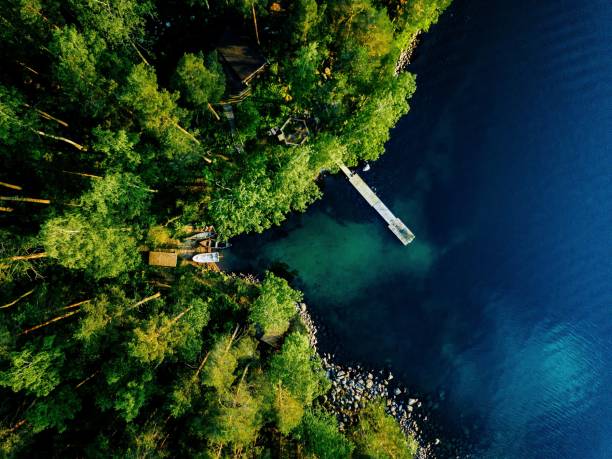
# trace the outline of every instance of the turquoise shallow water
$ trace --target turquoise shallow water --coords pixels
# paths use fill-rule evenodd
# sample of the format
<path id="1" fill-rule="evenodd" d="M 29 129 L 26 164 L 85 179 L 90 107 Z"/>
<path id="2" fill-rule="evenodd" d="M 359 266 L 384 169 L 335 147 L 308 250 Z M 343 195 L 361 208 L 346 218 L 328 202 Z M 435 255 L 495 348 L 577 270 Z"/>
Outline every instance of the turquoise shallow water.
<path id="1" fill-rule="evenodd" d="M 475 458 L 612 458 L 612 4 L 606 0 L 512 1 L 458 0 L 437 26 L 423 38 L 412 66 L 420 83 L 409 114 L 396 126 L 384 157 L 362 176 L 415 232 L 417 240 L 405 249 L 341 176 L 324 180 L 325 197 L 305 214 L 292 216 L 283 226 L 260 236 L 240 238 L 228 260 L 232 267 L 260 271 L 281 262 L 296 274 L 295 284 L 304 290 L 308 301 L 323 323 L 344 343 L 344 357 L 390 367 L 414 390 L 443 396 L 436 416 L 453 434 L 467 434 L 469 443 L 476 443 Z"/>

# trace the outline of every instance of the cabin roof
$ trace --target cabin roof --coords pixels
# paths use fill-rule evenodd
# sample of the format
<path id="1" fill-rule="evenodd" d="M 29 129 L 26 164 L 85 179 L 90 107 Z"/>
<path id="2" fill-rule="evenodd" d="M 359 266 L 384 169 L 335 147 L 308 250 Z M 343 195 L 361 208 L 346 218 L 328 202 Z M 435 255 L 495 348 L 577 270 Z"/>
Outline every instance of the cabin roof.
<path id="1" fill-rule="evenodd" d="M 229 29 L 227 29 L 221 39 L 217 50 L 224 61 L 237 79 L 245 85 L 267 65 L 266 59 L 248 37 L 238 35 Z"/>
<path id="2" fill-rule="evenodd" d="M 157 266 L 172 267 L 176 267 L 177 263 L 177 254 L 168 252 L 160 252 L 150 251 L 149 254 L 149 265 Z"/>

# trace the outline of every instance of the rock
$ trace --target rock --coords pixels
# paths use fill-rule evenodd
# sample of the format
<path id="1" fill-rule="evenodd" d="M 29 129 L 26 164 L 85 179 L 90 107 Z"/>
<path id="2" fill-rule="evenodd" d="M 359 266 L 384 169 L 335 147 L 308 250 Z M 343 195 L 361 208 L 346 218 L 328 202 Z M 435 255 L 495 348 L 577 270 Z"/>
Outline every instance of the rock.
<path id="1" fill-rule="evenodd" d="M 393 377 L 392 373 L 389 373 L 389 375 L 387 379 L 388 381 L 389 379 L 389 381 L 393 379 Z"/>
<path id="2" fill-rule="evenodd" d="M 368 380 L 372 380 L 373 379 L 373 375 L 370 373 L 368 373 L 367 378 Z"/>
<path id="3" fill-rule="evenodd" d="M 371 389 L 373 387 L 373 383 L 371 379 L 368 379 L 366 383 L 366 387 L 369 389 Z"/>
<path id="4" fill-rule="evenodd" d="M 398 388 L 396 388 L 394 392 L 395 395 L 398 396 L 401 394 L 401 390 Z"/>
<path id="5" fill-rule="evenodd" d="M 413 398 L 409 398 L 408 403 L 409 405 L 413 405 L 413 404 L 417 403 L 418 400 Z"/>

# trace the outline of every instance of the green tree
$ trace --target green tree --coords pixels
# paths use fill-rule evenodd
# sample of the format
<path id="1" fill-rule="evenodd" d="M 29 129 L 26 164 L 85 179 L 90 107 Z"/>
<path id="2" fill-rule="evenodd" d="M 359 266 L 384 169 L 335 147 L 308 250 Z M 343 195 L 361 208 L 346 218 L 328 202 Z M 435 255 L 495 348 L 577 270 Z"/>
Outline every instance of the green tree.
<path id="1" fill-rule="evenodd" d="M 144 37 L 144 27 L 147 16 L 152 17 L 155 13 L 153 2 L 146 0 L 142 1 L 128 0 L 107 0 L 103 2 L 94 0 L 70 0 L 69 4 L 76 13 L 80 22 L 87 30 L 94 30 L 103 35 L 108 43 L 114 45 L 120 45 L 126 43 L 130 43 L 134 40 L 139 41 Z"/>
<path id="2" fill-rule="evenodd" d="M 225 77 L 222 69 L 215 52 L 205 59 L 202 54 L 196 55 L 187 53 L 180 60 L 177 66 L 174 79 L 176 85 L 187 102 L 192 106 L 202 111 L 207 110 L 207 103 L 215 103 L 219 101 L 225 90 Z"/>
<path id="3" fill-rule="evenodd" d="M 296 427 L 299 425 L 304 413 L 304 406 L 298 401 L 279 383 L 275 386 L 274 393 L 274 400 L 273 404 L 277 428 L 282 434 L 287 435 Z"/>
<path id="4" fill-rule="evenodd" d="M 27 343 L 21 351 L 11 352 L 10 357 L 10 366 L 7 370 L 0 372 L 0 386 L 9 387 L 16 392 L 23 390 L 39 397 L 48 395 L 60 382 L 60 370 L 65 358 L 63 352 L 54 343 L 54 336 L 42 339 L 40 347 L 34 342 Z"/>
<path id="5" fill-rule="evenodd" d="M 336 420 L 333 415 L 318 411 L 307 410 L 304 414 L 298 433 L 298 437 L 303 443 L 307 451 L 312 454 L 321 459 L 329 459 L 350 458 L 355 445 L 341 433 L 338 430 L 338 425 Z"/>
<path id="6" fill-rule="evenodd" d="M 246 452 L 246 448 L 255 443 L 262 422 L 261 411 L 261 398 L 250 389 L 244 378 L 244 376 L 234 389 L 222 394 L 214 411 L 213 418 L 208 431 L 208 440 L 215 449 L 224 447 L 229 445 L 234 457 L 240 456 L 240 452 Z"/>
<path id="7" fill-rule="evenodd" d="M 307 336 L 295 332 L 288 335 L 279 353 L 273 356 L 270 363 L 269 378 L 275 384 L 280 383 L 294 397 L 304 405 L 309 406 L 316 397 L 324 393 L 330 386 L 320 365 L 320 360 L 310 345 Z"/>
<path id="8" fill-rule="evenodd" d="M 318 6 L 316 0 L 297 0 L 292 2 L 290 7 L 291 17 L 290 21 L 291 40 L 295 43 L 305 42 L 307 39 L 311 30 L 315 27 L 319 19 L 318 10 Z"/>
<path id="9" fill-rule="evenodd" d="M 130 222 L 139 218 L 147 220 L 151 195 L 151 191 L 138 176 L 130 173 L 111 173 L 100 179 L 93 181 L 92 189 L 80 197 L 81 210 L 92 219 L 109 224 L 120 222 Z"/>
<path id="10" fill-rule="evenodd" d="M 68 26 L 54 31 L 54 38 L 50 48 L 55 58 L 54 75 L 71 103 L 78 103 L 80 107 L 84 108 L 93 115 L 99 115 L 106 106 L 108 94 L 114 89 L 114 84 L 106 80 L 98 71 L 96 67 L 105 49 L 105 43 L 93 31 L 84 35 L 78 32 L 74 26 Z"/>
<path id="11" fill-rule="evenodd" d="M 352 438 L 357 446 L 357 452 L 362 456 L 390 459 L 412 459 L 416 453 L 418 445 L 413 438 L 407 438 L 401 430 L 395 419 L 385 413 L 384 401 L 377 401 L 375 402 L 369 402 L 367 406 L 359 412 L 359 420 L 357 425 L 352 434 Z"/>
<path id="12" fill-rule="evenodd" d="M 38 399 L 26 413 L 26 419 L 31 426 L 34 433 L 38 433 L 48 429 L 55 428 L 59 433 L 64 432 L 67 428 L 67 421 L 74 419 L 81 407 L 80 399 L 76 396 L 75 392 L 68 387 L 63 387 L 44 398 Z"/>
<path id="13" fill-rule="evenodd" d="M 109 227 L 101 225 L 95 225 L 85 217 L 75 214 L 67 214 L 66 216 L 49 219 L 42 228 L 41 237 L 43 244 L 49 257 L 56 259 L 59 264 L 70 269 L 83 270 L 96 279 L 116 277 L 135 268 L 140 262 L 135 239 L 127 232 L 120 228 Z"/>
<path id="14" fill-rule="evenodd" d="M 179 119 L 184 113 L 176 104 L 179 95 L 158 87 L 156 74 L 154 69 L 144 64 L 140 64 L 133 67 L 129 75 L 119 100 L 128 108 L 136 113 L 139 123 L 146 132 L 160 140 L 166 148 L 165 153 L 170 157 L 191 152 L 194 144 L 200 143 L 192 134 L 179 125 Z"/>
<path id="15" fill-rule="evenodd" d="M 290 287 L 285 280 L 277 277 L 268 271 L 261 286 L 261 294 L 253 304 L 249 319 L 254 323 L 260 325 L 266 335 L 281 335 L 285 333 L 289 327 L 289 322 L 296 314 L 296 303 L 302 300 L 302 295 Z"/>
<path id="16" fill-rule="evenodd" d="M 359 159 L 376 160 L 384 150 L 384 146 L 389 137 L 389 131 L 401 116 L 408 112 L 409 107 L 406 99 L 411 96 L 416 87 L 414 74 L 404 73 L 393 80 L 388 88 L 384 88 L 371 95 L 359 108 L 356 114 L 347 122 L 342 139 L 347 143 L 348 155 L 344 158 L 351 164 L 355 164 Z"/>

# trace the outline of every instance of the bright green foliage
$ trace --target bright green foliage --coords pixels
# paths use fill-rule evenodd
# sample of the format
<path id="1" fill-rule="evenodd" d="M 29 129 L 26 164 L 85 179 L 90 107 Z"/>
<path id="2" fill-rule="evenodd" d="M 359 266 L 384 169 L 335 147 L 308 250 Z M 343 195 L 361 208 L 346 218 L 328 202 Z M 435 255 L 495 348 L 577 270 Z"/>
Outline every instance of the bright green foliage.
<path id="1" fill-rule="evenodd" d="M 23 99 L 19 93 L 14 89 L 0 85 L 0 141 L 5 144 L 12 145 L 18 144 L 20 140 L 24 137 L 24 123 L 21 118 Z M 0 149 L 1 153 L 4 149 Z"/>
<path id="2" fill-rule="evenodd" d="M 96 344 L 99 339 L 105 332 L 111 321 L 120 322 L 122 314 L 129 304 L 128 300 L 120 289 L 113 288 L 108 291 L 101 293 L 90 301 L 81 306 L 82 315 L 77 329 L 74 336 L 86 344 L 91 345 Z"/>
<path id="3" fill-rule="evenodd" d="M 106 163 L 111 170 L 116 169 L 132 170 L 142 162 L 142 155 L 134 150 L 139 141 L 139 136 L 121 129 L 115 132 L 96 127 L 92 132 L 96 139 L 92 149 L 106 154 Z"/>
<path id="4" fill-rule="evenodd" d="M 125 421 L 130 421 L 136 418 L 147 399 L 153 390 L 152 377 L 152 373 L 147 371 L 137 379 L 129 380 L 126 384 L 119 387 L 113 397 L 113 408 L 122 416 Z"/>
<path id="5" fill-rule="evenodd" d="M 15 392 L 23 390 L 38 397 L 47 395 L 60 383 L 60 370 L 64 360 L 64 354 L 54 343 L 54 336 L 44 338 L 40 347 L 34 342 L 29 343 L 20 351 L 10 353 L 10 367 L 0 373 L 0 386 L 9 387 Z"/>
<path id="6" fill-rule="evenodd" d="M 197 298 L 192 300 L 191 305 L 173 317 L 168 317 L 163 314 L 156 316 L 134 330 L 134 338 L 129 345 L 129 354 L 145 363 L 160 364 L 165 357 L 173 354 L 177 349 L 185 346 L 189 340 L 197 337 L 198 333 L 207 323 L 209 316 L 207 303 Z"/>
<path id="7" fill-rule="evenodd" d="M 69 214 L 63 217 L 59 217 L 49 220 L 42 229 L 42 242 L 49 256 L 56 259 L 60 265 L 70 269 L 83 270 L 96 279 L 111 277 L 115 277 L 136 267 L 139 263 L 137 247 L 134 239 L 123 229 L 104 226 L 95 226 L 92 222 L 77 214 Z"/>
<path id="8" fill-rule="evenodd" d="M 287 65 L 287 81 L 291 89 L 291 94 L 301 107 L 307 107 L 312 101 L 313 94 L 320 79 L 319 70 L 325 57 L 321 52 L 320 46 L 316 43 L 311 43 L 299 48 L 295 56 L 288 60 Z"/>
<path id="9" fill-rule="evenodd" d="M 329 388 L 329 384 L 324 375 L 317 357 L 309 344 L 307 336 L 297 333 L 293 333 L 287 336 L 280 353 L 273 356 L 271 360 L 270 371 L 270 379 L 275 384 L 281 383 L 283 387 L 287 389 L 289 393 L 304 405 L 310 405 L 315 398 L 323 393 Z"/>
<path id="10" fill-rule="evenodd" d="M 119 221 L 130 221 L 140 217 L 145 217 L 148 210 L 151 194 L 146 186 L 139 177 L 129 173 L 114 173 L 106 176 L 100 180 L 94 180 L 92 190 L 82 195 L 80 200 L 83 211 L 94 219 L 106 222 L 110 224 Z"/>
<path id="11" fill-rule="evenodd" d="M 96 65 L 105 48 L 104 42 L 93 32 L 84 35 L 78 32 L 75 27 L 70 26 L 57 30 L 54 34 L 54 40 L 51 45 L 51 50 L 57 58 L 54 69 L 55 76 L 71 102 L 80 104 L 93 114 L 98 114 L 105 104 L 106 93 L 109 89 L 104 77 L 97 72 Z M 96 96 L 91 98 L 92 94 Z"/>
<path id="12" fill-rule="evenodd" d="M 344 138 L 347 144 L 349 157 L 347 159 L 351 164 L 358 158 L 374 160 L 384 151 L 384 145 L 389 137 L 389 130 L 397 121 L 403 115 L 408 112 L 407 98 L 415 91 L 415 79 L 412 74 L 404 73 L 394 80 L 389 88 L 375 93 L 359 108 L 357 113 L 346 126 Z"/>
<path id="13" fill-rule="evenodd" d="M 416 451 L 418 445 L 414 439 L 408 439 L 402 432 L 399 426 L 391 416 L 385 413 L 384 404 L 383 400 L 376 402 L 370 402 L 359 414 L 359 421 L 352 435 L 357 447 L 357 452 L 362 456 L 390 459 L 412 459 Z"/>
<path id="14" fill-rule="evenodd" d="M 223 237 L 228 238 L 241 233 L 254 231 L 261 232 L 274 224 L 279 224 L 290 210 L 303 210 L 322 194 L 313 179 L 316 175 L 309 162 L 308 153 L 310 149 L 307 145 L 289 150 L 274 149 L 277 159 L 284 167 L 271 179 L 269 173 L 263 164 L 255 165 L 230 193 L 224 190 L 220 190 L 213 200 L 209 209 L 209 213 L 219 232 Z"/>
<path id="15" fill-rule="evenodd" d="M 349 458 L 354 448 L 354 444 L 338 431 L 337 421 L 332 415 L 319 411 L 314 411 L 308 410 L 304 414 L 299 431 L 300 439 L 302 440 L 307 451 L 316 457 L 322 459 L 336 459 Z"/>
<path id="16" fill-rule="evenodd" d="M 182 112 L 175 103 L 180 95 L 158 88 L 157 79 L 154 69 L 144 64 L 138 64 L 132 68 L 123 91 L 120 97 L 121 102 L 136 113 L 139 123 L 146 132 L 160 140 L 167 147 L 166 155 L 171 157 L 177 154 L 189 152 L 193 146 L 191 135 L 182 129 L 179 124 L 179 118 Z"/>
<path id="17" fill-rule="evenodd" d="M 394 0 L 387 2 L 398 17 L 397 25 L 402 39 L 401 43 L 405 46 L 410 39 L 417 33 L 421 31 L 427 32 L 431 25 L 437 22 L 442 12 L 450 5 L 452 0 L 413 0 L 408 2 L 404 2 L 400 0 Z"/>
<path id="18" fill-rule="evenodd" d="M 202 380 L 203 384 L 214 388 L 221 393 L 227 391 L 236 378 L 234 374 L 238 363 L 237 359 L 231 349 L 231 347 L 234 341 L 232 335 L 227 335 L 217 340 L 214 348 L 211 350 L 208 361 L 202 375 Z"/>
<path id="19" fill-rule="evenodd" d="M 182 57 L 177 66 L 175 78 L 176 84 L 186 101 L 194 107 L 204 111 L 208 103 L 215 103 L 219 101 L 225 89 L 225 77 L 215 52 L 205 60 L 202 55 L 186 54 Z"/>
<path id="20" fill-rule="evenodd" d="M 295 427 L 298 426 L 304 413 L 304 406 L 299 402 L 285 389 L 284 389 L 280 383 L 275 387 L 274 398 L 274 410 L 276 418 L 276 424 L 280 432 L 287 436 Z"/>
<path id="21" fill-rule="evenodd" d="M 260 404 L 260 398 L 250 390 L 246 382 L 241 381 L 234 390 L 225 393 L 220 397 L 209 433 L 208 439 L 214 448 L 229 445 L 232 452 L 237 453 L 244 450 L 255 442 L 261 423 L 261 417 L 259 412 Z"/>
<path id="22" fill-rule="evenodd" d="M 144 33 L 145 17 L 153 13 L 153 4 L 147 0 L 107 0 L 103 2 L 95 0 L 71 0 L 70 4 L 76 11 L 80 21 L 86 28 L 95 30 L 102 34 L 109 43 L 115 45 L 120 45 L 133 39 L 141 39 Z"/>
<path id="23" fill-rule="evenodd" d="M 268 272 L 261 286 L 261 294 L 253 304 L 252 310 L 250 316 L 250 321 L 262 327 L 265 335 L 281 335 L 285 333 L 289 327 L 289 321 L 296 315 L 296 303 L 302 300 L 302 294 L 290 288 L 285 280 L 277 277 L 273 274 Z"/>

